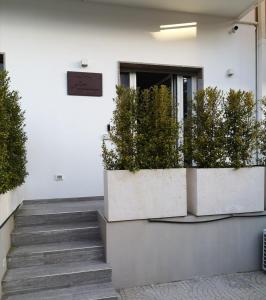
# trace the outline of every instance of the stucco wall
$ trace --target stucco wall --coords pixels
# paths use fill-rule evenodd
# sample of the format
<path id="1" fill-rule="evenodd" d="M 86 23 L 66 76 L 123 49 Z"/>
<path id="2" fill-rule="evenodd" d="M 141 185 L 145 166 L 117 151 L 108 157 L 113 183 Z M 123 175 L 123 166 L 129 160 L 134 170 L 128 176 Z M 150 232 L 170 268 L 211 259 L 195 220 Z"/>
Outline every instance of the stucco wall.
<path id="1" fill-rule="evenodd" d="M 26 116 L 28 140 L 28 166 L 29 176 L 26 183 L 27 199 L 59 197 L 79 197 L 103 194 L 103 169 L 101 159 L 101 140 L 112 114 L 115 89 L 118 79 L 118 61 L 138 62 L 160 64 L 196 66 L 204 67 L 204 85 L 217 86 L 222 89 L 237 88 L 255 91 L 255 56 L 254 27 L 241 25 L 236 34 L 228 34 L 232 24 L 231 20 L 147 9 L 127 8 L 87 3 L 86 1 L 58 0 L 37 1 L 31 0 L 0 0 L 0 52 L 6 52 L 6 67 L 10 72 L 13 86 L 19 90 L 23 98 L 23 106 L 26 110 Z M 103 97 L 99 98 L 66 96 L 66 71 L 80 71 L 80 61 L 83 57 L 89 60 L 89 67 L 83 71 L 103 73 Z M 159 25 L 198 21 L 197 38 L 168 40 L 155 39 L 152 32 L 159 32 Z M 63 174 L 64 182 L 56 182 L 54 178 L 55 174 Z M 230 78 L 226 77 L 226 72 L 230 67 L 236 74 Z"/>
<path id="2" fill-rule="evenodd" d="M 236 217 L 212 222 L 188 224 L 168 223 L 150 223 L 149 221 L 105 222 L 106 238 L 106 254 L 107 262 L 111 264 L 113 272 L 113 283 L 116 288 L 122 288 L 157 283 L 164 283 L 188 279 L 198 276 L 207 276 L 230 273 L 260 270 L 262 265 L 262 233 L 266 226 L 266 215 L 255 217 Z"/>
<path id="3" fill-rule="evenodd" d="M 266 1 L 265 0 L 261 1 L 258 10 L 259 23 L 258 30 L 258 35 L 259 39 L 258 44 L 258 96 L 261 97 L 266 96 Z"/>
<path id="4" fill-rule="evenodd" d="M 262 96 L 266 97 L 266 38 L 261 41 L 262 60 L 262 65 L 261 69 L 262 75 Z"/>

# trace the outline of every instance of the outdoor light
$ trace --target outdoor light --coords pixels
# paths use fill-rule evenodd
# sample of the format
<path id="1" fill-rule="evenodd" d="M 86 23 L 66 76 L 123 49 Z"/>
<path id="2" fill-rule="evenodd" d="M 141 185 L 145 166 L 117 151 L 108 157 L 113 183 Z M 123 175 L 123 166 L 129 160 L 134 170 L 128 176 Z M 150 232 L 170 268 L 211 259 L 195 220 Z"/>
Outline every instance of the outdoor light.
<path id="1" fill-rule="evenodd" d="M 85 68 L 88 67 L 88 60 L 86 59 L 82 59 L 81 62 L 81 67 Z"/>
<path id="2" fill-rule="evenodd" d="M 180 28 L 184 28 L 193 27 L 197 26 L 197 22 L 192 22 L 188 23 L 181 23 L 177 24 L 161 25 L 160 28 L 162 30 L 173 29 Z"/>
<path id="3" fill-rule="evenodd" d="M 182 23 L 172 24 L 160 25 L 160 31 L 155 32 L 151 32 L 152 35 L 155 39 L 163 41 L 171 41 L 175 40 L 186 39 L 195 38 L 197 35 L 197 22 L 191 22 L 187 23 Z"/>
<path id="4" fill-rule="evenodd" d="M 227 75 L 228 77 L 232 77 L 234 74 L 234 70 L 232 69 L 228 69 L 227 71 Z"/>

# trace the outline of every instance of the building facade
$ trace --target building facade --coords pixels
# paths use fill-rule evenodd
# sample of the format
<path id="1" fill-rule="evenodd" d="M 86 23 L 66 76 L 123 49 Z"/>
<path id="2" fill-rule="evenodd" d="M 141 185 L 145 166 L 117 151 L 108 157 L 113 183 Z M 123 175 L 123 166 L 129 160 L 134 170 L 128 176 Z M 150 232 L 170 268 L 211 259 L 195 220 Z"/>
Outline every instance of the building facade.
<path id="1" fill-rule="evenodd" d="M 265 3 L 261 3 L 257 16 L 250 0 L 238 9 L 232 5 L 231 9 L 211 11 L 203 8 L 181 13 L 162 6 L 133 7 L 120 5 L 121 3 L 102 3 L 86 1 L 61 0 L 57 1 L 9 0 L 0 0 L 0 39 L 1 65 L 8 70 L 12 80 L 12 86 L 19 91 L 22 98 L 22 105 L 26 112 L 26 129 L 28 137 L 28 175 L 25 186 L 25 199 L 31 199 L 90 196 L 103 195 L 103 168 L 101 154 L 102 139 L 107 132 L 107 125 L 110 121 L 114 107 L 115 87 L 124 79 L 130 86 L 164 82 L 166 73 L 172 76 L 167 83 L 176 89 L 180 105 L 184 105 L 185 94 L 192 95 L 197 88 L 212 86 L 225 90 L 230 88 L 248 90 L 259 96 L 265 95 L 265 24 L 259 27 L 259 41 L 256 41 L 256 17 L 265 20 Z M 95 73 L 102 74 L 102 96 L 85 96 L 67 95 L 67 75 L 68 71 Z M 148 67 L 150 77 L 145 76 Z M 246 16 L 242 19 L 236 12 Z M 238 30 L 234 30 L 233 26 L 238 26 Z"/>

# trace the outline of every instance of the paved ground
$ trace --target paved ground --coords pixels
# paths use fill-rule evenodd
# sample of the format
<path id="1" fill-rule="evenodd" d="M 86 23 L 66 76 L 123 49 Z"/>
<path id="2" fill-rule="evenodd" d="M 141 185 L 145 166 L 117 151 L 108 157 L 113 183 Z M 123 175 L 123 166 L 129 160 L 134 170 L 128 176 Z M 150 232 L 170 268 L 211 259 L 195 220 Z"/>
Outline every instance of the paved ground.
<path id="1" fill-rule="evenodd" d="M 120 293 L 122 300 L 266 300 L 266 275 L 262 272 L 252 272 L 250 273 L 242 273 L 209 277 L 202 277 L 189 280 L 166 284 L 155 285 L 121 290 Z"/>

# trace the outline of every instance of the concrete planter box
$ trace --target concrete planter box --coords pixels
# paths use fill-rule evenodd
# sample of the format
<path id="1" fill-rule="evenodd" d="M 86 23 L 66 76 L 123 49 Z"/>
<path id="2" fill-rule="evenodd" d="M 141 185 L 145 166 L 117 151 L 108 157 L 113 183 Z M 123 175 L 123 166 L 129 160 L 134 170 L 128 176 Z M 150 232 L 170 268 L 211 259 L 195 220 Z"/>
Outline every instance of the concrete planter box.
<path id="1" fill-rule="evenodd" d="M 250 168 L 242 168 L 237 170 L 232 168 L 202 169 L 193 168 L 187 170 L 188 196 L 188 211 L 193 214 L 198 216 L 226 214 L 238 213 L 257 212 L 264 210 L 264 182 L 265 172 L 263 167 L 254 167 Z"/>
<path id="2" fill-rule="evenodd" d="M 18 206 L 22 203 L 24 195 L 24 190 L 23 186 L 21 187 L 17 187 L 16 189 L 9 191 L 8 192 L 4 194 L 0 194 L 0 226 L 4 223 L 9 216 L 15 211 Z"/>
<path id="3" fill-rule="evenodd" d="M 161 218 L 187 215 L 187 199 L 186 176 L 186 169 L 141 170 L 135 173 L 123 170 L 116 171 L 105 171 L 104 180 L 105 189 L 104 200 L 104 213 L 108 221 L 114 221 L 135 220 L 153 218 Z"/>

